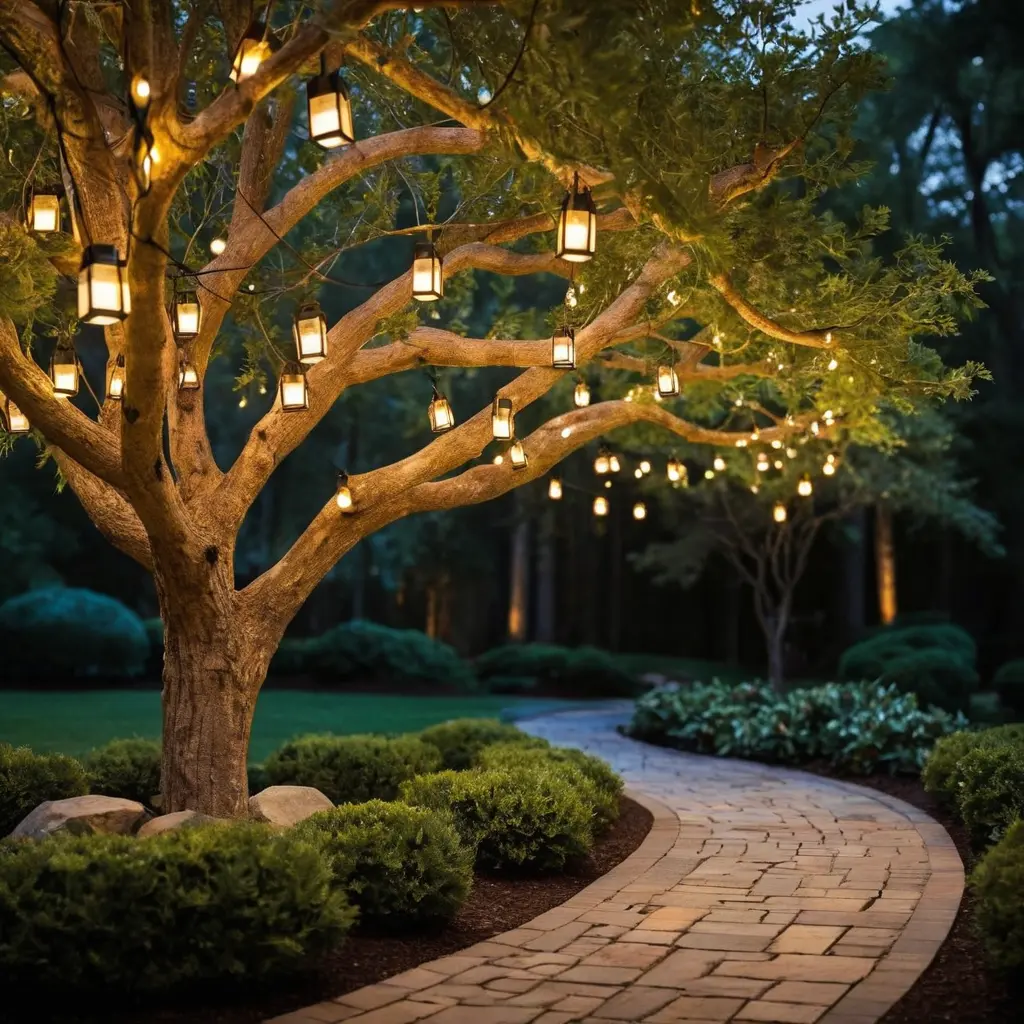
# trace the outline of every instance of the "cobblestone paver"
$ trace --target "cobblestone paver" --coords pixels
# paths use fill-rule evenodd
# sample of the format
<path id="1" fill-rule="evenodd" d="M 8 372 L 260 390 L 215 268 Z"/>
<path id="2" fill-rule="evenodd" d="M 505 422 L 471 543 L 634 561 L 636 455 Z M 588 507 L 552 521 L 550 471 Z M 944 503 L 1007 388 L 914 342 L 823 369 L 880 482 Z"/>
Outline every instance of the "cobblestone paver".
<path id="1" fill-rule="evenodd" d="M 638 744 L 614 732 L 626 708 L 551 715 L 522 723 L 523 727 L 556 743 L 582 747 L 610 761 L 626 780 L 632 796 L 650 808 L 655 819 L 651 834 L 631 857 L 561 906 L 512 931 L 374 985 L 274 1019 L 274 1024 L 410 1024 L 615 1024 L 722 1024 L 729 1021 L 805 1024 L 874 1024 L 907 990 L 931 961 L 954 920 L 963 889 L 963 868 L 954 846 L 942 827 L 917 809 L 874 791 L 797 772 L 736 761 L 700 757 Z"/>

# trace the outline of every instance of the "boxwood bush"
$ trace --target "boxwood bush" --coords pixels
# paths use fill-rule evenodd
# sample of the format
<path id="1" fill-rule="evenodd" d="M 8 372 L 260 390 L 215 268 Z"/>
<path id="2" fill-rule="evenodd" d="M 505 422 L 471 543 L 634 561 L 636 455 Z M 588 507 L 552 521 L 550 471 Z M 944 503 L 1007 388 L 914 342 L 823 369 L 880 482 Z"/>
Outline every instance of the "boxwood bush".
<path id="1" fill-rule="evenodd" d="M 619 799 L 623 788 L 621 779 L 605 761 L 576 749 L 559 747 L 531 748 L 518 744 L 500 743 L 483 748 L 476 757 L 475 764 L 484 769 L 509 770 L 536 765 L 563 772 L 567 780 L 581 789 L 581 795 L 592 805 L 596 828 L 602 832 L 618 819 L 619 811 Z"/>
<path id="2" fill-rule="evenodd" d="M 569 696 L 585 698 L 628 697 L 636 695 L 641 688 L 634 677 L 623 669 L 610 653 L 593 647 L 572 648 L 534 643 L 505 645 L 488 651 L 475 660 L 475 669 L 480 680 L 491 689 L 507 692 L 507 680 L 517 680 L 532 679 L 543 688 Z"/>
<path id="3" fill-rule="evenodd" d="M 76 677 L 127 678 L 142 675 L 149 653 L 149 642 L 141 618 L 116 599 L 89 590 L 59 587 L 48 587 L 23 593 L 0 604 L 0 648 L 4 653 L 0 670 L 11 680 L 58 682 Z"/>
<path id="4" fill-rule="evenodd" d="M 409 804 L 452 813 L 460 835 L 475 851 L 477 867 L 487 870 L 525 869 L 537 871 L 558 871 L 586 856 L 593 843 L 592 808 L 582 797 L 579 790 L 557 772 L 532 766 L 513 770 L 446 771 L 420 776 L 403 784 L 402 799 Z"/>
<path id="5" fill-rule="evenodd" d="M 443 812 L 375 800 L 364 803 L 347 805 L 314 814 L 297 827 L 302 834 L 319 841 L 332 866 L 336 882 L 359 911 L 359 924 L 373 929 L 392 931 L 451 922 L 469 895 L 473 878 L 474 851 L 460 839 L 450 816 Z"/>
<path id="6" fill-rule="evenodd" d="M 998 694 L 1002 703 L 1013 712 L 1014 717 L 1024 717 L 1024 659 L 1016 659 L 1002 665 L 995 673 L 992 683 L 993 687 Z"/>
<path id="7" fill-rule="evenodd" d="M 1009 825 L 1024 814 L 1024 745 L 985 745 L 976 747 L 963 755 L 957 763 L 955 775 L 957 782 L 956 804 L 958 813 L 976 846 L 982 847 L 998 840 Z"/>
<path id="8" fill-rule="evenodd" d="M 44 801 L 64 799 L 88 793 L 88 778 L 82 765 L 73 758 L 57 754 L 35 754 L 27 747 L 16 747 L 0 742 L 0 837 L 5 836 L 38 805 Z"/>
<path id="9" fill-rule="evenodd" d="M 263 768 L 269 785 L 298 785 L 315 787 L 336 803 L 360 803 L 373 799 L 392 800 L 397 797 L 401 783 L 415 775 L 435 771 L 441 766 L 441 756 L 435 747 L 413 736 L 393 738 L 371 735 L 306 735 L 288 742 L 268 758 Z"/>
<path id="10" fill-rule="evenodd" d="M 0 854 L 0 974 L 35 993 L 62 989 L 133 992 L 170 989 L 192 982 L 235 977 L 257 980 L 309 964 L 310 956 L 335 946 L 356 916 L 341 890 L 333 886 L 330 864 L 317 847 L 294 831 L 281 833 L 255 824 L 241 825 L 180 830 L 140 841 L 132 837 L 103 834 L 7 844 Z"/>
<path id="11" fill-rule="evenodd" d="M 973 871 L 970 880 L 976 899 L 975 910 L 975 922 L 994 964 L 1007 971 L 1018 971 L 1024 967 L 1024 900 L 1020 897 L 1024 889 L 1024 822 L 1018 821 L 1010 826 L 1001 840 L 986 853 Z"/>
<path id="12" fill-rule="evenodd" d="M 978 747 L 1016 745 L 1024 747 L 1024 724 L 1016 725 L 1012 724 L 979 731 L 960 731 L 941 738 L 937 741 L 922 769 L 922 780 L 925 790 L 934 794 L 946 805 L 955 804 L 960 785 L 958 770 L 959 763 L 966 754 Z"/>
<path id="13" fill-rule="evenodd" d="M 792 764 L 826 759 L 835 769 L 861 775 L 878 771 L 918 773 L 936 739 L 966 726 L 965 718 L 934 708 L 921 710 L 914 695 L 899 692 L 895 686 L 876 683 L 827 684 L 779 695 L 767 684 L 758 682 L 729 685 L 718 682 L 663 688 L 638 699 L 628 732 L 638 739 L 697 752 Z"/>
<path id="14" fill-rule="evenodd" d="M 443 768 L 459 770 L 470 768 L 476 757 L 484 747 L 498 743 L 512 743 L 535 747 L 547 747 L 547 741 L 530 736 L 513 725 L 503 723 L 496 719 L 466 718 L 451 720 L 425 729 L 416 735 L 423 741 L 434 747 L 440 752 Z"/>
<path id="15" fill-rule="evenodd" d="M 153 797 L 160 792 L 161 745 L 158 741 L 135 738 L 114 740 L 87 755 L 85 762 L 90 792 L 135 800 L 147 806 L 152 806 Z"/>

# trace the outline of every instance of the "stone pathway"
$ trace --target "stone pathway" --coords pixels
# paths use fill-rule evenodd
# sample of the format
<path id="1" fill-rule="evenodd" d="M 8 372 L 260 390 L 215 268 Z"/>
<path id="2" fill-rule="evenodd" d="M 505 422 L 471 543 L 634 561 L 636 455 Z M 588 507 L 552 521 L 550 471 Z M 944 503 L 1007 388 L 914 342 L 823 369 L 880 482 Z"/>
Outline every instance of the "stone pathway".
<path id="1" fill-rule="evenodd" d="M 795 1024 L 873 1024 L 905 993 L 930 962 L 953 923 L 963 890 L 963 866 L 945 830 L 921 811 L 875 791 L 798 772 L 665 750 L 628 740 L 613 731 L 628 709 L 602 709 L 552 715 L 519 724 L 559 744 L 582 747 L 610 761 L 626 780 L 631 795 L 654 813 L 654 828 L 636 853 L 569 901 L 514 930 L 363 989 L 274 1019 L 275 1024 L 411 1024 L 558 1024 L 780 1022 Z"/>

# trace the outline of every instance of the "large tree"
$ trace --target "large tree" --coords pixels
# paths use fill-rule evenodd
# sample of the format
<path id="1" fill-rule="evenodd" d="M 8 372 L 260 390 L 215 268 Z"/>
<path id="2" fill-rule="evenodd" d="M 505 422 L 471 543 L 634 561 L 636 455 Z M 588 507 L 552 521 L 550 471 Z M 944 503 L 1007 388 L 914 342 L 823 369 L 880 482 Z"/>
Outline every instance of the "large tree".
<path id="1" fill-rule="evenodd" d="M 245 813 L 246 751 L 256 697 L 285 628 L 320 580 L 362 539 L 404 516 L 485 501 L 538 477 L 573 451 L 615 429 L 643 421 L 694 442 L 729 447 L 751 427 L 714 411 L 745 395 L 764 412 L 759 443 L 799 436 L 828 408 L 838 410 L 831 431 L 884 442 L 878 402 L 907 403 L 918 393 L 964 395 L 973 367 L 947 370 L 913 336 L 949 333 L 974 301 L 973 286 L 930 243 L 909 238 L 887 264 L 872 255 L 871 238 L 885 228 L 884 212 L 867 210 L 849 226 L 820 209 L 820 194 L 857 178 L 849 133 L 859 97 L 882 81 L 878 61 L 859 44 L 870 13 L 853 1 L 826 20 L 801 17 L 801 3 L 754 0 L 419 0 L 306 0 L 198 0 L 0 0 L 4 108 L 2 192 L 12 215 L 0 226 L 0 390 L 21 409 L 100 532 L 152 572 L 165 628 L 163 806 L 229 816 Z M 499 391 L 532 430 L 520 433 L 528 467 L 479 460 L 492 440 L 490 403 L 416 451 L 349 478 L 353 507 L 340 509 L 325 471 L 323 506 L 278 562 L 240 589 L 235 586 L 236 538 L 266 481 L 351 388 L 419 367 L 518 367 Z M 61 396 L 32 354 L 47 333 L 88 346 L 100 343 L 67 312 L 82 245 L 116 246 L 130 291 L 132 314 L 103 328 L 108 377 L 124 368 L 124 392 L 93 416 Z M 524 340 L 530 318 L 499 316 L 487 338 L 465 338 L 456 329 L 465 295 L 483 275 L 558 275 L 573 282 L 572 299 L 552 310 L 545 338 Z M 274 376 L 289 369 L 282 351 L 290 310 L 326 284 L 373 286 L 329 328 L 327 358 L 307 370 L 308 408 L 283 409 Z M 441 253 L 450 290 L 434 326 L 422 326 L 408 270 L 383 283 L 361 272 L 383 247 L 406 246 L 429 227 Z M 345 62 L 358 141 L 324 155 L 308 138 L 302 80 Z M 240 337 L 245 348 L 236 386 L 260 385 L 267 408 L 229 464 L 209 438 L 203 407 L 226 400 L 224 364 Z M 598 206 L 596 257 L 575 265 L 552 252 L 559 204 L 576 179 Z M 25 231 L 17 207 L 49 181 L 63 181 L 74 223 L 74 240 Z M 552 367 L 551 331 L 575 326 L 575 359 L 603 400 L 573 410 L 571 371 Z M 195 289 L 203 313 L 198 335 L 175 332 L 166 305 L 181 287 Z M 657 363 L 674 366 L 683 395 L 658 403 L 645 383 Z M 258 48 L 236 81 L 228 78 L 239 44 Z M 200 245 L 218 232 L 227 245 L 204 265 Z M 182 360 L 194 369 L 199 388 L 179 387 Z M 411 194 L 416 224 L 400 219 Z"/>

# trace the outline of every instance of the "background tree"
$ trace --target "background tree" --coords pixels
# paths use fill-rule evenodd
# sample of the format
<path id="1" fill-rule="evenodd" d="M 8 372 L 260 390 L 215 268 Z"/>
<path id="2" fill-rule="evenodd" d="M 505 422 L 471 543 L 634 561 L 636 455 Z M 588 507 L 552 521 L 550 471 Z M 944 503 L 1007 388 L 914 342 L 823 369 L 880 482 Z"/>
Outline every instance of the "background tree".
<path id="1" fill-rule="evenodd" d="M 403 517 L 486 501 L 540 476 L 570 452 L 616 428 L 643 421 L 695 443 L 729 447 L 750 429 L 731 418 L 736 396 L 758 398 L 765 443 L 797 437 L 828 408 L 837 411 L 831 432 L 878 445 L 889 437 L 878 407 L 922 394 L 966 396 L 976 365 L 947 370 L 914 336 L 947 334 L 976 303 L 972 284 L 930 242 L 910 238 L 884 263 L 869 244 L 887 226 L 883 213 L 866 209 L 848 225 L 821 207 L 820 194 L 855 180 L 850 131 L 859 98 L 882 81 L 878 61 L 858 43 L 871 13 L 857 2 L 800 28 L 797 3 L 552 0 L 421 0 L 417 12 L 394 0 L 328 0 L 324 2 L 94 4 L 69 0 L 0 0 L 5 136 L 0 191 L 14 214 L 0 226 L 0 388 L 28 418 L 98 530 L 153 574 L 164 630 L 163 806 L 236 816 L 246 808 L 245 756 L 255 699 L 283 632 L 314 588 L 358 542 Z M 339 398 L 362 385 L 416 370 L 426 406 L 424 367 L 443 368 L 440 388 L 454 392 L 455 368 L 508 367 L 499 395 L 512 401 L 528 467 L 492 461 L 490 403 L 467 418 L 456 400 L 457 426 L 419 448 L 406 431 L 408 410 L 384 401 L 339 412 L 362 467 L 349 476 L 352 508 L 341 509 L 331 494 L 336 467 L 325 465 L 319 507 L 274 565 L 236 586 L 237 537 L 268 481 L 296 449 L 327 427 Z M 539 341 L 529 317 L 497 316 L 486 338 L 464 337 L 461 317 L 487 275 L 569 277 L 577 304 L 557 304 Z M 115 246 L 134 312 L 97 332 L 71 315 L 63 275 L 75 272 L 83 244 L 86 271 L 98 245 Z M 284 408 L 290 312 L 326 284 L 344 289 L 323 360 L 303 374 L 309 407 Z M 327 158 L 310 142 L 299 86 L 320 68 L 348 62 L 357 141 Z M 55 338 L 65 359 L 76 336 L 87 368 L 105 345 L 106 378 L 123 371 L 121 396 L 103 400 L 96 418 L 58 394 L 35 358 Z M 420 324 L 410 269 L 382 279 L 373 270 L 430 228 L 443 257 L 447 294 Z M 579 267 L 554 255 L 551 236 L 564 190 L 578 181 L 597 203 L 597 257 Z M 75 237 L 26 232 L 16 213 L 23 199 L 62 181 Z M 571 374 L 552 366 L 551 331 L 574 325 L 576 364 L 594 373 L 597 402 L 571 411 Z M 260 414 L 246 436 L 206 428 L 232 377 Z M 203 317 L 195 335 L 174 329 L 164 306 L 184 289 L 195 292 Z M 662 362 L 673 369 L 686 397 L 660 404 L 637 382 Z M 395 437 L 375 452 L 366 441 L 369 418 Z"/>

